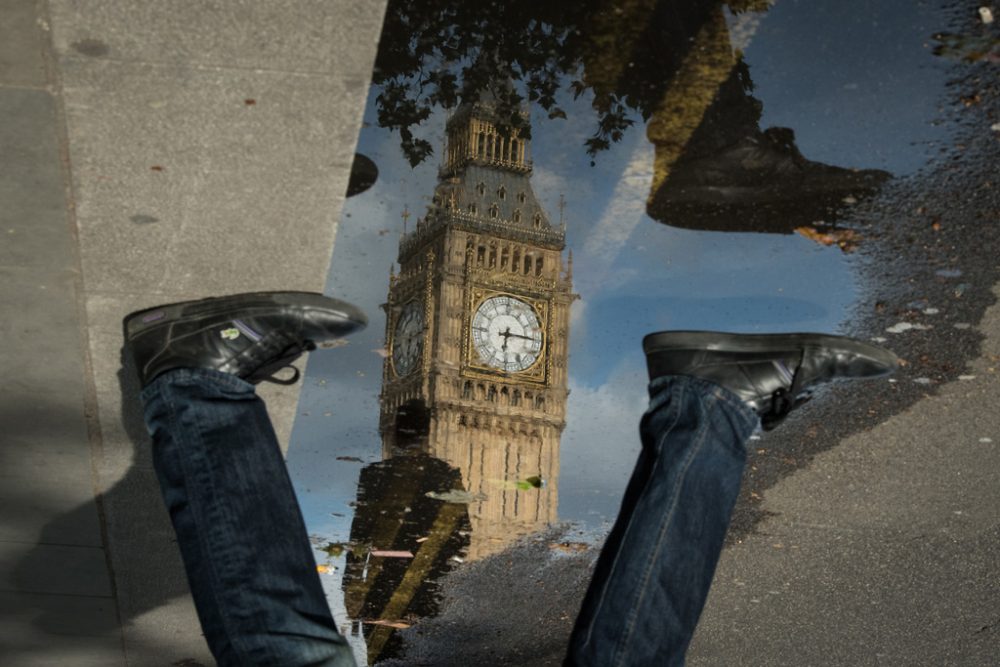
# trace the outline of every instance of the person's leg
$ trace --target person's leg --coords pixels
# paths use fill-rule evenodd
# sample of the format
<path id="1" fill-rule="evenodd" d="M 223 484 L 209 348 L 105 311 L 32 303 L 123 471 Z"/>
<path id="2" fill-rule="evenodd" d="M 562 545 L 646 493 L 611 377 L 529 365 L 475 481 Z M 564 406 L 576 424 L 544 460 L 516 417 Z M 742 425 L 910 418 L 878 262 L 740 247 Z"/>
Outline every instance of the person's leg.
<path id="1" fill-rule="evenodd" d="M 256 396 L 254 386 L 234 375 L 208 369 L 175 369 L 159 376 L 141 392 L 147 425 L 153 438 L 154 464 L 176 533 L 202 627 L 210 647 L 220 665 L 355 665 L 351 650 L 334 626 L 316 569 L 305 526 L 263 401 Z"/>
<path id="2" fill-rule="evenodd" d="M 640 425 L 642 448 L 617 520 L 601 552 L 592 581 L 573 632 L 566 664 L 577 666 L 652 665 L 663 666 L 683 664 L 684 655 L 705 602 L 738 492 L 746 455 L 744 444 L 758 422 L 756 414 L 734 395 L 716 384 L 690 377 L 680 376 L 656 379 L 650 384 L 651 403 Z"/>
<path id="3" fill-rule="evenodd" d="M 642 449 L 614 527 L 605 544 L 571 637 L 566 666 L 621 667 L 681 665 L 708 593 L 738 492 L 746 455 L 744 443 L 759 422 L 766 431 L 779 426 L 789 413 L 807 401 L 811 387 L 834 380 L 883 377 L 896 369 L 899 360 L 889 351 L 851 338 L 821 334 L 751 335 L 683 331 L 652 334 L 643 340 L 650 377 L 651 404 L 641 423 Z"/>
<path id="4" fill-rule="evenodd" d="M 127 315 L 123 322 L 125 345 L 140 376 L 146 423 L 153 440 L 153 460 L 176 534 L 203 630 L 217 661 L 223 666 L 354 666 L 353 652 L 336 629 L 325 600 L 301 514 L 264 404 L 256 395 L 253 383 L 266 379 L 318 344 L 334 341 L 366 325 L 365 315 L 351 304 L 318 294 L 298 292 L 257 292 L 159 306 Z"/>

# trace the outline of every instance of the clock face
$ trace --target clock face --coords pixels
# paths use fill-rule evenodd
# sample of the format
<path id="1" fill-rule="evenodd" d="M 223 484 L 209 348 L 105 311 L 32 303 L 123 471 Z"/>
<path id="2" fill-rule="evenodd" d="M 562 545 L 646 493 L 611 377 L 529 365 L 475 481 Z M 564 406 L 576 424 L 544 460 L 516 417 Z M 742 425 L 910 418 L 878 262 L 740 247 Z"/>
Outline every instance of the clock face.
<path id="1" fill-rule="evenodd" d="M 541 353 L 543 342 L 542 328 L 535 310 L 527 303 L 511 296 L 496 296 L 487 299 L 478 307 L 473 317 L 471 327 L 472 343 L 483 364 L 507 372 L 525 371 L 537 361 Z"/>
<path id="2" fill-rule="evenodd" d="M 417 366 L 422 354 L 423 344 L 423 331 L 424 327 L 422 307 L 415 301 L 407 304 L 402 310 L 396 322 L 393 338 L 392 361 L 393 368 L 397 376 L 403 376 L 408 374 Z"/>

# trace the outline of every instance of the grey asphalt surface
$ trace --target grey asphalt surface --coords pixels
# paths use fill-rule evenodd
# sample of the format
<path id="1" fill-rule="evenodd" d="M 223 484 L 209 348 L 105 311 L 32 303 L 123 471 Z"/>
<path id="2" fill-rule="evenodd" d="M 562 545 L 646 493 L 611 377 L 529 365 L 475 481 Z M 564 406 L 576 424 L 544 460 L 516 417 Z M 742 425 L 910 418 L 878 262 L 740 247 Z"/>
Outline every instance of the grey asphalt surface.
<path id="1" fill-rule="evenodd" d="M 895 181 L 857 213 L 862 240 L 857 261 L 864 291 L 846 328 L 854 335 L 892 348 L 906 364 L 891 380 L 844 384 L 822 393 L 777 430 L 752 441 L 744 485 L 706 609 L 688 655 L 688 665 L 997 665 L 1000 659 L 1000 418 L 995 408 L 1000 402 L 1000 182 L 998 178 L 1000 91 L 995 62 L 956 63 L 947 90 L 913 92 L 939 95 L 940 119 L 955 139 L 920 173 Z M 405 631 L 408 648 L 403 658 L 385 665 L 559 665 L 594 552 L 554 558 L 550 543 L 573 536 L 545 536 L 447 576 L 441 615 Z M 951 3 L 956 34 L 980 34 L 984 29 L 966 3 Z"/>
<path id="2" fill-rule="evenodd" d="M 0 665 L 209 665 L 133 409 L 119 375 L 120 316 L 154 302 L 281 284 L 298 290 L 322 288 L 382 17 L 383 3 L 244 2 L 230 12 L 196 3 L 0 0 L 0 266 L 6 388 L 0 391 L 3 448 L 0 452 Z M 830 392 L 755 446 L 743 497 L 689 661 L 693 665 L 994 665 L 1000 655 L 1000 420 L 994 407 L 1000 397 L 1000 308 L 998 133 L 989 128 L 1000 120 L 995 62 L 956 63 L 955 81 L 941 99 L 943 122 L 954 124 L 957 139 L 940 160 L 871 203 L 861 266 L 867 287 L 852 326 L 857 335 L 881 338 L 909 362 L 893 383 Z M 411 653 L 398 664 L 558 664 L 594 553 L 553 556 L 551 535 L 455 573 L 445 582 L 442 614 L 407 631 Z M 283 390 L 284 399 L 268 396 L 283 437 L 289 430 L 296 395 Z M 930 327 L 893 334 L 885 330 L 903 321 Z M 958 22 L 975 20 L 966 3 L 955 3 Z"/>

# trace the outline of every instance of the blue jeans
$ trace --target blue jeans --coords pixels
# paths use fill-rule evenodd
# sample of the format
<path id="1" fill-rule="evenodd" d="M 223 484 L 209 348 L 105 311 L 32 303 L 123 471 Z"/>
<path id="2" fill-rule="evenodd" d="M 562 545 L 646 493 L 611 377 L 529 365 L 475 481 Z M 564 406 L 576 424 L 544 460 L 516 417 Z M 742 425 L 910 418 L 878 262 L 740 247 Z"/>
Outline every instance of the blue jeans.
<path id="1" fill-rule="evenodd" d="M 212 652 L 221 665 L 355 665 L 352 654 L 330 616 L 293 489 L 264 406 L 251 385 L 231 375 L 208 370 L 179 369 L 159 377 L 142 392 L 147 424 L 154 440 L 154 463 L 177 535 L 199 617 Z M 650 386 L 651 406 L 641 422 L 642 449 L 617 521 L 604 546 L 572 635 L 566 665 L 602 667 L 650 665 L 681 665 L 709 589 L 739 487 L 746 454 L 744 443 L 757 425 L 757 416 L 737 398 L 716 384 L 687 377 L 657 379 Z"/>
<path id="2" fill-rule="evenodd" d="M 163 496 L 175 529 L 201 625 L 213 655 L 221 666 L 257 665 L 346 667 L 355 665 L 351 649 L 335 627 L 321 586 L 305 526 L 264 402 L 256 396 L 254 386 L 232 375 L 201 369 L 176 369 L 156 378 L 142 393 L 147 426 L 153 439 L 153 459 Z"/>
<path id="3" fill-rule="evenodd" d="M 690 377 L 657 378 L 650 385 L 651 404 L 640 424 L 642 449 L 623 499 L 621 510 L 597 562 L 596 569 L 572 633 L 565 665 L 574 667 L 681 666 L 709 590 L 738 493 L 746 457 L 745 443 L 758 424 L 757 414 L 733 394 L 713 383 Z"/>

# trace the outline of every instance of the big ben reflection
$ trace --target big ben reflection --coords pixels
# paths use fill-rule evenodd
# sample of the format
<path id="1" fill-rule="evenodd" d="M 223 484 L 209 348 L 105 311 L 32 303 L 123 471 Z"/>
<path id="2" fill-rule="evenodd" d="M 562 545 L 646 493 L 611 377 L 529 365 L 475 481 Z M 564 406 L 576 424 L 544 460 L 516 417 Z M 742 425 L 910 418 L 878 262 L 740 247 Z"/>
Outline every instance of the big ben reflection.
<path id="1" fill-rule="evenodd" d="M 363 470 L 351 538 L 356 550 L 349 556 L 344 582 L 348 614 L 355 619 L 399 619 L 433 612 L 433 579 L 457 560 L 476 560 L 497 552 L 520 536 L 540 530 L 557 520 L 560 437 L 565 426 L 568 373 L 569 306 L 573 302 L 571 260 L 564 261 L 565 225 L 553 225 L 531 188 L 530 142 L 521 132 L 498 122 L 489 90 L 475 103 L 461 106 L 446 124 L 447 148 L 430 208 L 399 245 L 399 273 L 391 275 L 386 305 L 387 322 L 380 419 L 383 460 Z M 370 663 L 392 653 L 392 627 L 364 626 Z"/>
<path id="2" fill-rule="evenodd" d="M 447 147 L 432 205 L 411 234 L 401 240 L 398 259 L 400 273 L 391 277 L 387 303 L 387 357 L 384 367 L 380 424 L 384 458 L 391 458 L 414 446 L 399 440 L 399 409 L 426 410 L 426 437 L 419 449 L 460 469 L 465 492 L 471 495 L 469 514 L 472 529 L 468 558 L 477 559 L 501 549 L 515 535 L 536 530 L 556 519 L 559 440 L 565 424 L 569 314 L 572 295 L 570 270 L 564 264 L 565 228 L 553 226 L 531 190 L 530 142 L 514 128 L 501 129 L 494 116 L 489 91 L 477 103 L 461 106 L 447 123 Z"/>

